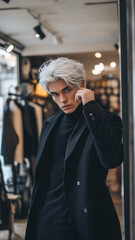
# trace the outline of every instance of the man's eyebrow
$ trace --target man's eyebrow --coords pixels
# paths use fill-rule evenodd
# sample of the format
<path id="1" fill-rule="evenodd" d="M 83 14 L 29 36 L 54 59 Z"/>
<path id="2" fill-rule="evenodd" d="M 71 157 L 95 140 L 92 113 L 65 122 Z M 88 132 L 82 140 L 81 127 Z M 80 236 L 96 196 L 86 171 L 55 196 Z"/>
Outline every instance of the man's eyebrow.
<path id="1" fill-rule="evenodd" d="M 65 91 L 65 90 L 70 88 L 70 86 L 66 86 L 65 88 L 61 90 L 61 92 Z M 50 94 L 59 94 L 56 92 L 50 92 Z"/>
<path id="2" fill-rule="evenodd" d="M 67 89 L 70 89 L 70 86 L 66 86 L 64 89 L 61 90 L 64 91 Z"/>
<path id="3" fill-rule="evenodd" d="M 59 94 L 56 92 L 48 92 L 51 94 Z"/>

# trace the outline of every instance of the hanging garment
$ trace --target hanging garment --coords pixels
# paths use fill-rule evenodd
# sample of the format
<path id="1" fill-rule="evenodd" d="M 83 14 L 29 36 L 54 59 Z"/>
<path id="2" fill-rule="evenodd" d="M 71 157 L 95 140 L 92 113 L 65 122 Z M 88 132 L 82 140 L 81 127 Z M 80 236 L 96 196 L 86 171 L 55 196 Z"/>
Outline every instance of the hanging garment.
<path id="1" fill-rule="evenodd" d="M 19 140 L 17 145 L 16 146 L 16 147 L 14 155 L 14 161 L 19 162 L 17 163 L 22 163 L 23 161 L 23 144 L 24 146 L 23 141 L 23 129 L 22 114 L 20 109 L 19 108 L 16 104 L 14 100 L 10 100 L 9 103 L 9 108 L 11 112 L 11 118 L 13 125 L 13 127 L 18 137 L 18 141 Z M 12 139 L 11 140 L 12 142 Z"/>
<path id="2" fill-rule="evenodd" d="M 42 113 L 43 115 L 42 111 L 42 107 L 32 102 L 28 102 L 28 106 L 29 105 L 34 108 L 35 112 L 37 126 L 38 136 L 38 140 L 40 136 L 43 123 L 43 118 Z"/>
<path id="3" fill-rule="evenodd" d="M 36 156 L 37 152 L 38 142 L 38 132 L 36 118 L 35 110 L 31 105 L 30 107 L 27 103 L 26 106 L 25 106 L 29 112 L 30 119 L 31 121 L 31 125 L 33 136 L 33 147 L 32 156 Z"/>
<path id="4" fill-rule="evenodd" d="M 22 104 L 15 101 L 15 102 L 21 111 L 22 112 L 23 128 L 23 132 L 24 140 L 23 138 L 24 144 L 24 157 L 29 158 L 36 155 L 38 142 L 37 127 L 36 121 L 35 112 L 34 108 L 30 106 L 25 102 L 25 105 L 22 105 Z"/>
<path id="5" fill-rule="evenodd" d="M 4 160 L 5 164 L 9 164 L 13 163 L 14 159 L 14 156 L 15 150 L 19 140 L 17 133 L 15 131 L 12 120 L 12 113 L 10 109 L 9 108 L 9 102 L 12 100 L 8 99 L 7 100 L 4 109 L 3 126 L 2 138 L 1 155 L 4 156 Z"/>

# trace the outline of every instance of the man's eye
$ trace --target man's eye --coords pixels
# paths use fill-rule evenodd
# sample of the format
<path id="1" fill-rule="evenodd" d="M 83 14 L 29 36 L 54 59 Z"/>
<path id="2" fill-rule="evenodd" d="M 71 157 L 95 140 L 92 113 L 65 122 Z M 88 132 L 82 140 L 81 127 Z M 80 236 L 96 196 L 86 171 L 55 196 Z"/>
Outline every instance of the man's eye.
<path id="1" fill-rule="evenodd" d="M 51 93 L 51 96 L 56 97 L 57 95 L 57 93 Z"/>
<path id="2" fill-rule="evenodd" d="M 67 93 L 71 91 L 71 88 L 68 88 L 64 91 Z"/>

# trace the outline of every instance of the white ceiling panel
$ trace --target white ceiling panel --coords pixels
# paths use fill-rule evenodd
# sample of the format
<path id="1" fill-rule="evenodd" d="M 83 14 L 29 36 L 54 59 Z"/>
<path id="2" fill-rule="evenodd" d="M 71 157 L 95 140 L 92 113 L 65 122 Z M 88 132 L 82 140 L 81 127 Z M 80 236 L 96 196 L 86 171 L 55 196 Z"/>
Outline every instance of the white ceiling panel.
<path id="1" fill-rule="evenodd" d="M 78 53 L 98 50 L 102 51 L 107 50 L 114 50 L 114 43 L 119 40 L 119 26 L 117 8 L 117 3 L 106 4 L 113 1 L 109 0 L 104 1 L 98 0 L 53 0 L 11 0 L 8 4 L 0 0 L 0 32 L 8 35 L 25 46 L 22 55 L 35 55 L 54 54 L 78 52 Z M 39 22 L 40 20 L 43 32 L 48 36 L 42 40 L 35 37 L 35 33 L 33 29 Z M 53 34 L 60 40 L 57 44 L 54 41 Z M 90 3 L 95 3 L 95 5 L 84 5 L 89 2 Z M 102 2 L 108 2 L 105 4 Z M 97 5 L 96 3 L 102 3 Z"/>

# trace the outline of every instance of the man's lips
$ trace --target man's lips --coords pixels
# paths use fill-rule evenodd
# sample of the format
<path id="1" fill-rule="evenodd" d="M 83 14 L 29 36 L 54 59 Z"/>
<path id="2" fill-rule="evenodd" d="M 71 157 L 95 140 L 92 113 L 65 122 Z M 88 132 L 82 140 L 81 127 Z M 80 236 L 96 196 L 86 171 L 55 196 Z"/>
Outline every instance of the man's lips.
<path id="1" fill-rule="evenodd" d="M 62 109 L 67 109 L 71 107 L 71 103 L 70 105 L 66 105 L 62 106 Z"/>

